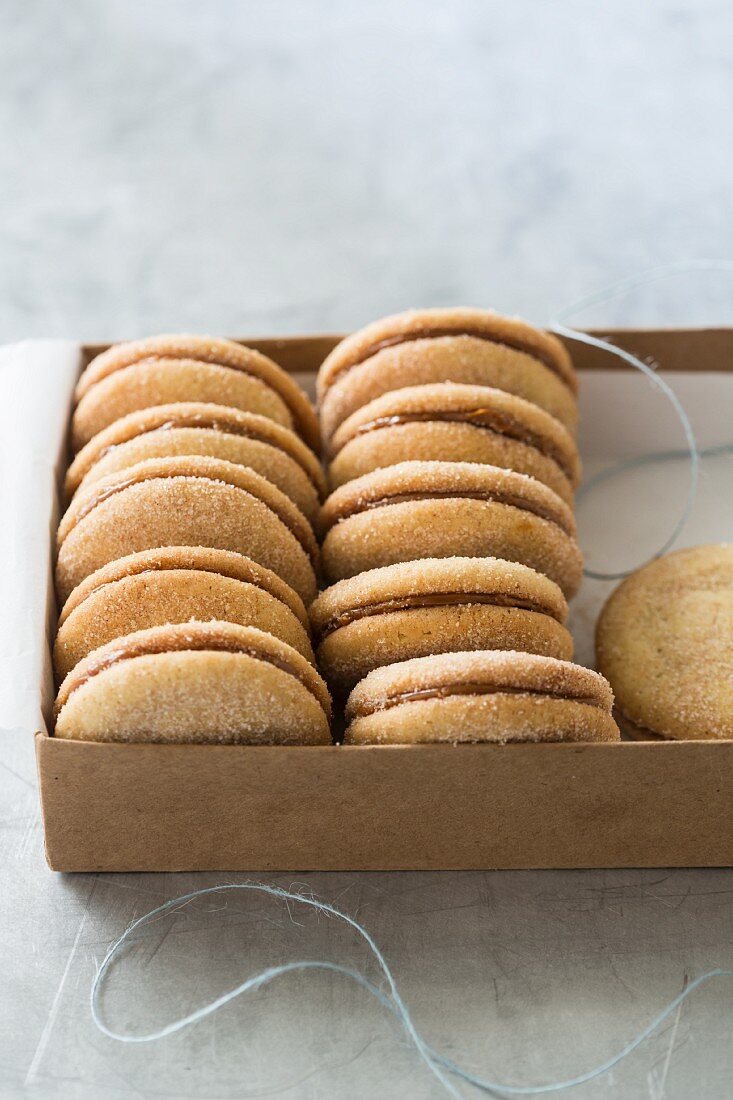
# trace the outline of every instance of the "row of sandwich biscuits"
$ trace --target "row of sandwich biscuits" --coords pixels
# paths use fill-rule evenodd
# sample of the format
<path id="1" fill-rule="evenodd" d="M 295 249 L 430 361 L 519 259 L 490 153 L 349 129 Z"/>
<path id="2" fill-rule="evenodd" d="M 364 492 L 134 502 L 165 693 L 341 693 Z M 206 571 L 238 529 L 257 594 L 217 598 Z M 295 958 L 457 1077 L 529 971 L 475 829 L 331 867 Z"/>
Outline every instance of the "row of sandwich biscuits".
<path id="1" fill-rule="evenodd" d="M 72 426 L 73 458 L 64 484 L 68 502 L 57 535 L 56 587 L 61 606 L 54 658 L 58 687 L 55 735 L 78 739 L 312 744 L 330 742 L 331 697 L 315 666 L 306 607 L 316 593 L 319 551 L 313 528 L 326 487 L 318 455 L 318 423 L 311 403 L 291 378 L 264 355 L 229 341 L 187 336 L 163 337 L 113 347 L 91 362 L 78 382 Z"/>
<path id="2" fill-rule="evenodd" d="M 322 365 L 317 385 L 330 495 L 320 511 L 322 571 L 329 585 L 310 608 L 319 665 L 334 694 L 346 699 L 347 743 L 616 739 L 609 686 L 596 673 L 571 663 L 573 644 L 566 627 L 567 601 L 581 584 L 582 564 L 572 507 L 581 469 L 574 435 L 577 425 L 577 379 L 568 355 L 559 340 L 528 325 L 481 310 L 415 311 L 378 321 L 341 342 Z"/>

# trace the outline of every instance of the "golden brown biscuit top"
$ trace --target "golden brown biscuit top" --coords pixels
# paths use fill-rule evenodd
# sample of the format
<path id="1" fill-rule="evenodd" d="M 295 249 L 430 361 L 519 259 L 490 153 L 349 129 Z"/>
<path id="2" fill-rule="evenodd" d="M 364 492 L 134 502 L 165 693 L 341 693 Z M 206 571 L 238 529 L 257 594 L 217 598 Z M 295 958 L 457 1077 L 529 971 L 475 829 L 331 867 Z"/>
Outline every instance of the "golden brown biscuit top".
<path id="1" fill-rule="evenodd" d="M 549 368 L 565 382 L 573 393 L 577 392 L 577 378 L 569 356 L 564 346 L 557 338 L 518 319 L 503 317 L 490 311 L 466 308 L 409 311 L 381 319 L 347 337 L 331 352 L 322 365 L 318 377 L 318 391 L 321 398 L 336 378 L 349 369 L 363 362 L 383 349 L 403 342 L 454 335 L 467 335 L 501 344 L 533 356 Z"/>
<path id="2" fill-rule="evenodd" d="M 599 708 L 610 714 L 613 703 L 613 694 L 607 681 L 597 673 L 581 666 L 554 658 L 510 651 L 476 651 L 468 653 L 455 653 L 416 658 L 372 671 L 354 688 L 347 702 L 346 719 L 351 720 L 405 702 L 426 698 L 439 698 L 455 694 L 498 693 L 528 694 L 575 701 Z"/>
<path id="3" fill-rule="evenodd" d="M 70 492 L 74 491 L 94 464 L 117 446 L 151 432 L 187 428 L 217 431 L 253 439 L 280 449 L 301 466 L 321 497 L 325 490 L 325 478 L 319 461 L 311 449 L 291 430 L 265 416 L 211 403 L 197 402 L 179 402 L 135 411 L 119 419 L 93 437 L 76 456 L 67 474 L 67 485 Z"/>
<path id="4" fill-rule="evenodd" d="M 323 637 L 349 623 L 365 616 L 422 607 L 452 606 L 458 604 L 482 603 L 526 609 L 548 614 L 562 624 L 567 619 L 567 603 L 558 585 L 530 567 L 496 558 L 449 557 L 405 562 L 373 569 L 335 583 L 319 595 L 310 610 L 312 626 Z"/>
<path id="5" fill-rule="evenodd" d="M 267 506 L 293 534 L 314 563 L 318 560 L 317 544 L 310 524 L 297 506 L 280 490 L 253 470 L 227 461 L 203 456 L 178 456 L 169 458 L 147 459 L 108 477 L 102 478 L 74 497 L 59 525 L 57 540 L 59 548 L 74 527 L 95 508 L 110 497 L 135 485 L 160 479 L 188 478 L 222 483 L 243 490 Z"/>
<path id="6" fill-rule="evenodd" d="M 575 533 L 575 522 L 570 508 L 549 488 L 535 479 L 520 473 L 484 464 L 460 462 L 408 461 L 373 471 L 342 485 L 329 496 L 321 509 L 320 524 L 324 533 L 336 524 L 354 515 L 374 508 L 416 500 L 453 499 L 464 498 L 502 503 L 529 511 L 554 523 L 572 537 Z"/>
<path id="7" fill-rule="evenodd" d="M 635 572 L 616 588 L 606 603 L 599 618 L 596 635 L 598 666 L 613 684 L 619 713 L 631 724 L 670 739 L 733 738 L 733 542 L 687 548 L 654 560 Z"/>
<path id="8" fill-rule="evenodd" d="M 156 336 L 114 345 L 94 358 L 82 373 L 75 391 L 75 397 L 77 402 L 96 384 L 117 370 L 143 362 L 154 362 L 164 359 L 188 359 L 238 370 L 256 377 L 278 393 L 290 410 L 299 429 L 308 444 L 317 451 L 320 445 L 320 436 L 316 414 L 308 398 L 292 377 L 276 363 L 260 352 L 233 341 L 208 336 L 185 334 Z"/>
<path id="9" fill-rule="evenodd" d="M 351 441 L 361 435 L 404 424 L 437 421 L 463 423 L 494 432 L 534 447 L 556 462 L 575 486 L 580 480 L 580 463 L 576 446 L 569 432 L 556 418 L 525 399 L 491 387 L 446 382 L 428 384 L 394 390 L 375 399 L 348 417 L 333 434 L 330 447 L 332 457 Z"/>
<path id="10" fill-rule="evenodd" d="M 290 609 L 304 626 L 308 627 L 308 617 L 302 599 L 288 584 L 269 569 L 234 551 L 201 547 L 163 547 L 134 553 L 111 562 L 97 570 L 77 585 L 64 604 L 59 617 L 59 628 L 71 613 L 91 595 L 107 585 L 127 578 L 144 574 L 178 570 L 198 571 L 215 574 L 254 585 L 266 591 Z"/>
<path id="11" fill-rule="evenodd" d="M 238 653 L 265 662 L 298 679 L 317 700 L 329 717 L 331 707 L 329 694 L 325 684 L 310 662 L 289 645 L 270 634 L 257 628 L 215 621 L 207 623 L 170 624 L 148 628 L 114 640 L 95 650 L 82 660 L 65 678 L 59 690 L 54 710 L 56 716 L 72 694 L 96 676 L 121 662 L 145 656 L 197 651 Z"/>

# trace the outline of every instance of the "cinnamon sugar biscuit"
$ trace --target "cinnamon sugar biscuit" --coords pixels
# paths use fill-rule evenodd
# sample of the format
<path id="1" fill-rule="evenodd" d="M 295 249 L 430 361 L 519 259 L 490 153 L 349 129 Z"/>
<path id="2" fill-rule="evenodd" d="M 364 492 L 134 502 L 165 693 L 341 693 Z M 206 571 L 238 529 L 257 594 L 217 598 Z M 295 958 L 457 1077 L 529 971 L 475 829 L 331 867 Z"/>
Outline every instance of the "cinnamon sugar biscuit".
<path id="1" fill-rule="evenodd" d="M 294 501 L 311 522 L 315 522 L 320 501 L 324 495 L 325 480 L 321 466 L 313 451 L 293 432 L 267 417 L 215 404 L 181 402 L 158 406 L 130 413 L 96 435 L 77 455 L 66 476 L 66 491 L 69 498 L 80 487 L 146 459 L 184 455 L 205 455 L 250 467 L 273 483 Z"/>
<path id="2" fill-rule="evenodd" d="M 407 386 L 445 381 L 492 386 L 515 394 L 540 406 L 574 432 L 577 422 L 577 379 L 565 347 L 553 336 L 517 320 L 504 318 L 489 311 L 473 309 L 414 310 L 374 322 L 343 340 L 324 361 L 318 376 L 319 404 L 323 434 L 328 440 L 341 422 L 365 404 L 387 392 Z"/>
<path id="3" fill-rule="evenodd" d="M 163 335 L 112 346 L 89 363 L 77 385 L 75 395 L 78 404 L 72 420 L 72 444 L 76 451 L 115 420 L 137 409 L 180 401 L 211 402 L 265 415 L 288 427 L 294 427 L 314 450 L 319 450 L 320 438 L 316 414 L 308 398 L 291 376 L 265 355 L 232 341 L 193 335 Z"/>
<path id="4" fill-rule="evenodd" d="M 733 739 L 733 543 L 699 546 L 674 552 L 637 570 L 617 587 L 605 604 L 597 625 L 596 644 L 598 667 L 613 685 L 621 730 L 638 740 L 675 739 Z"/>
<path id="5" fill-rule="evenodd" d="M 290 645 L 259 629 L 221 622 L 157 626 L 119 638 L 91 652 L 63 681 L 55 704 L 55 736 L 75 740 L 138 742 L 275 744 L 324 744 L 329 742 L 330 699 L 325 685 L 312 665 Z"/>
<path id="6" fill-rule="evenodd" d="M 513 395 L 488 387 L 446 383 L 410 387 L 386 394 L 357 411 L 338 428 L 331 439 L 329 477 L 332 489 L 373 470 L 408 460 L 460 461 L 482 463 L 514 470 L 536 478 L 546 484 L 569 504 L 580 477 L 580 463 L 576 445 L 567 430 L 554 418 L 533 404 Z"/>
<path id="7" fill-rule="evenodd" d="M 118 637 L 157 625 L 216 620 L 257 627 L 285 641 L 313 663 L 304 605 L 296 593 L 273 572 L 234 552 L 197 547 L 166 547 L 133 554 L 102 567 L 76 587 L 61 611 L 54 653 L 54 666 L 59 682 L 90 652 Z"/>
<path id="8" fill-rule="evenodd" d="M 602 676 L 586 668 L 550 657 L 516 652 L 487 651 L 422 657 L 374 670 L 352 691 L 347 704 L 345 742 L 352 744 L 388 743 L 477 742 L 616 741 L 620 735 L 611 715 L 613 694 Z"/>
<path id="9" fill-rule="evenodd" d="M 467 462 L 406 462 L 367 474 L 340 487 L 327 499 L 321 511 L 322 563 L 325 576 L 332 582 L 384 565 L 433 557 L 499 557 L 529 566 L 556 582 L 568 597 L 576 592 L 582 576 L 582 557 L 576 541 L 573 515 L 567 505 L 545 485 L 525 475 L 495 467 Z"/>
<path id="10" fill-rule="evenodd" d="M 455 557 L 406 562 L 371 570 L 341 581 L 324 591 L 312 605 L 310 614 L 317 645 L 319 667 L 332 690 L 343 694 L 374 668 L 420 656 L 466 650 L 520 650 L 566 659 L 572 658 L 573 642 L 565 626 L 568 606 L 558 586 L 544 576 L 520 564 L 494 558 Z"/>
<path id="11" fill-rule="evenodd" d="M 164 546 L 200 546 L 237 551 L 274 571 L 308 603 L 315 597 L 318 552 L 312 528 L 301 512 L 285 494 L 252 470 L 221 460 L 198 456 L 146 460 L 93 483 L 75 496 L 58 526 L 56 579 L 58 596 L 62 602 L 83 579 L 106 563 L 139 551 Z"/>

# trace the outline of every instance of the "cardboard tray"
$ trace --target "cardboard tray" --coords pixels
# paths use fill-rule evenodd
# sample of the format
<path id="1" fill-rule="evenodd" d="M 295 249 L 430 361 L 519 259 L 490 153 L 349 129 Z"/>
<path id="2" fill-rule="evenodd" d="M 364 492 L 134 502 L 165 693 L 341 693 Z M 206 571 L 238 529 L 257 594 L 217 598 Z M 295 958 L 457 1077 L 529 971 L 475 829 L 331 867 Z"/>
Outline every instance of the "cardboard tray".
<path id="1" fill-rule="evenodd" d="M 733 865 L 733 741 L 607 744 L 272 747 L 85 743 L 57 740 L 42 731 L 35 739 L 48 864 L 58 871 L 253 871 L 724 866 Z M 671 370 L 723 371 L 733 363 L 733 329 L 695 330 L 617 330 L 607 334 L 614 342 Z M 306 382 L 338 338 L 329 336 L 243 341 L 261 349 Z M 572 353 L 579 370 L 626 368 L 595 350 L 574 343 Z M 87 359 L 101 349 L 88 346 Z"/>

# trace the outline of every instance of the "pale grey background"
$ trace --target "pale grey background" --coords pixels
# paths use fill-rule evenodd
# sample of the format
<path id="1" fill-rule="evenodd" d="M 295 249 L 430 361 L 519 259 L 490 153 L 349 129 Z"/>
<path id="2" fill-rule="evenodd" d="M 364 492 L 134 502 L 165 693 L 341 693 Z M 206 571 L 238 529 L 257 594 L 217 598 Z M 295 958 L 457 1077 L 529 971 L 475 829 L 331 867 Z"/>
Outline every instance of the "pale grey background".
<path id="1" fill-rule="evenodd" d="M 6 0 L 0 7 L 0 340 L 50 334 L 102 340 L 181 328 L 243 335 L 345 328 L 411 304 L 484 303 L 545 322 L 563 304 L 642 267 L 683 257 L 733 257 L 730 131 L 733 15 L 727 3 L 542 2 L 249 2 L 176 0 Z M 733 877 L 727 872 L 663 871 L 299 876 L 310 888 L 361 917 L 384 948 L 425 1036 L 461 1061 L 519 1082 L 576 1072 L 613 1052 L 692 976 L 713 965 L 732 965 Z M 96 959 L 133 916 L 214 876 L 54 876 L 44 868 L 31 743 L 6 731 L 2 743 L 0 1096 L 91 1098 L 104 1096 L 429 1098 L 441 1095 L 383 1013 L 337 977 L 294 978 L 155 1048 L 120 1046 L 94 1032 L 86 1003 Z M 193 1007 L 259 965 L 306 954 L 366 965 L 364 952 L 329 922 L 294 924 L 276 906 L 237 899 L 224 914 L 206 914 L 207 905 L 156 928 L 118 973 L 106 1004 L 116 1026 L 140 1029 Z M 578 1097 L 716 1098 L 731 1095 L 731 985 L 701 990 L 646 1047 L 613 1074 L 572 1094 Z M 696 276 L 635 297 L 621 308 L 626 321 L 730 321 L 730 278 Z"/>

